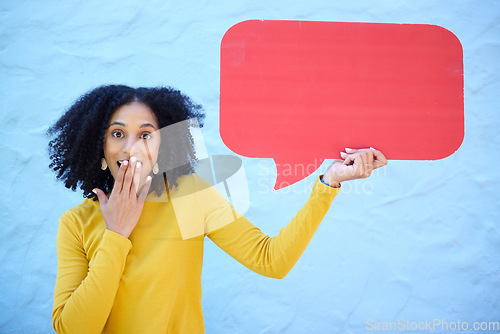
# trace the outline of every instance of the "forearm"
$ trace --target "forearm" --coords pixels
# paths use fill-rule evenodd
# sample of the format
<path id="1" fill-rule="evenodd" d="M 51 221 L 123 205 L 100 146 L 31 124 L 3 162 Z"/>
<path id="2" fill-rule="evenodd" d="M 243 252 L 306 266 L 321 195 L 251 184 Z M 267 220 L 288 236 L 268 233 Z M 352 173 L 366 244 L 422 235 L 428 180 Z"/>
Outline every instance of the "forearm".
<path id="1" fill-rule="evenodd" d="M 126 258 L 131 246 L 130 241 L 115 233 L 107 230 L 104 234 L 98 252 L 90 263 L 73 250 L 58 237 L 58 254 L 59 260 L 57 280 L 54 296 L 53 326 L 57 333 L 101 333 L 111 310 L 125 265 Z"/>
<path id="2" fill-rule="evenodd" d="M 283 278 L 293 267 L 303 253 L 328 210 L 333 199 L 338 192 L 338 189 L 331 188 L 317 181 L 308 201 L 287 226 L 281 229 L 279 234 L 272 238 L 265 234 L 243 217 L 225 227 L 213 232 L 209 236 L 216 244 L 241 263 L 250 269 L 265 276 L 276 278 Z"/>

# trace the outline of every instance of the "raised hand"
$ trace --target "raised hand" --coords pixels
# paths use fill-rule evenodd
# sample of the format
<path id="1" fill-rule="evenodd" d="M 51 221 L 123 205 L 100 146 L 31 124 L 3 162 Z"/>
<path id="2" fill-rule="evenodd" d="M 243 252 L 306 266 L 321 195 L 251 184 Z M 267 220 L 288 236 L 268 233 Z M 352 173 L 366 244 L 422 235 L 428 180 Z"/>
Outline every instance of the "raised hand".
<path id="1" fill-rule="evenodd" d="M 101 189 L 95 188 L 93 191 L 98 197 L 100 204 L 100 209 L 108 229 L 121 235 L 128 238 L 135 227 L 139 219 L 143 209 L 145 199 L 148 193 L 151 183 L 151 176 L 147 177 L 144 185 L 139 189 L 141 166 L 141 162 L 136 162 L 137 158 L 133 157 L 129 161 L 125 160 L 121 165 L 118 171 L 109 199 Z"/>
<path id="2" fill-rule="evenodd" d="M 335 160 L 328 168 L 323 176 L 323 180 L 330 185 L 336 187 L 340 187 L 340 182 L 369 177 L 374 169 L 381 167 L 387 164 L 388 162 L 384 155 L 380 151 L 373 148 L 365 149 L 354 149 L 346 148 L 346 153 L 341 152 L 342 159 Z"/>

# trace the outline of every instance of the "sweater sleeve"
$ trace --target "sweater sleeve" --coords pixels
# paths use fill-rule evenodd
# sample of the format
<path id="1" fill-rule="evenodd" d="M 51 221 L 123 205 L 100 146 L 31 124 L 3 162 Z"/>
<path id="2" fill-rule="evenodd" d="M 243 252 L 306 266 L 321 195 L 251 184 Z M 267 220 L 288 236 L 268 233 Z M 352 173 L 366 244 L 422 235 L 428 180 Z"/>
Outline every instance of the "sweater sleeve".
<path id="1" fill-rule="evenodd" d="M 318 177 L 314 185 L 309 199 L 287 226 L 283 227 L 277 236 L 270 237 L 262 232 L 244 217 L 240 216 L 231 223 L 208 234 L 209 238 L 223 250 L 246 267 L 262 275 L 274 278 L 282 278 L 286 276 L 301 256 L 329 208 L 334 198 L 338 193 L 340 188 L 332 188 L 322 183 Z M 211 212 L 207 217 L 222 216 Z M 220 203 L 216 209 L 220 210 Z"/>
<path id="2" fill-rule="evenodd" d="M 123 271 L 125 266 L 126 258 L 131 248 L 130 240 L 109 230 L 105 230 L 99 245 L 93 258 L 89 261 L 83 245 L 82 234 L 72 213 L 67 212 L 60 219 L 57 237 L 57 245 L 58 267 L 54 296 L 54 302 L 52 316 L 54 329 L 58 333 L 101 333 L 110 313 Z"/>

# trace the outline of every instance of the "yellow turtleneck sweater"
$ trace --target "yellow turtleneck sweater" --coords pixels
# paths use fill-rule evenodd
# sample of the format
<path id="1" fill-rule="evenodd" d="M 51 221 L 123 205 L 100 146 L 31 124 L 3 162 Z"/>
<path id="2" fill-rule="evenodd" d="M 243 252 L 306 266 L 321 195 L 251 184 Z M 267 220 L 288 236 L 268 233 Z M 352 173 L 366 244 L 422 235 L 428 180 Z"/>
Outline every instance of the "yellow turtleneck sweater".
<path id="1" fill-rule="evenodd" d="M 179 186 L 162 197 L 146 201 L 139 221 L 128 239 L 107 229 L 97 201 L 87 199 L 81 204 L 65 212 L 60 220 L 57 239 L 58 269 L 54 295 L 53 326 L 57 333 L 121 333 L 204 333 L 201 281 L 204 236 L 208 236 L 213 242 L 246 267 L 262 275 L 275 278 L 283 278 L 297 262 L 329 208 L 339 189 L 326 186 L 318 179 L 314 185 L 309 200 L 286 227 L 282 228 L 277 236 L 270 238 L 235 211 L 217 191 L 196 175 L 187 175 L 178 179 Z"/>

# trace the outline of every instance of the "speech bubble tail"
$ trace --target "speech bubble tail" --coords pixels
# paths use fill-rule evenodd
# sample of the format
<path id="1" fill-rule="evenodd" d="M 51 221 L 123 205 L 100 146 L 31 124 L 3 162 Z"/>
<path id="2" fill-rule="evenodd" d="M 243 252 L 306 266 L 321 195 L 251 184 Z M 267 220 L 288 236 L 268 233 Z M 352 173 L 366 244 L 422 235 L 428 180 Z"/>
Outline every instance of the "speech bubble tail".
<path id="1" fill-rule="evenodd" d="M 305 178 L 311 174 L 319 168 L 324 160 L 322 159 L 314 159 L 310 161 L 301 161 L 279 160 L 274 159 L 276 165 L 277 171 L 277 177 L 275 185 L 273 191 L 281 189 L 291 185 Z"/>

